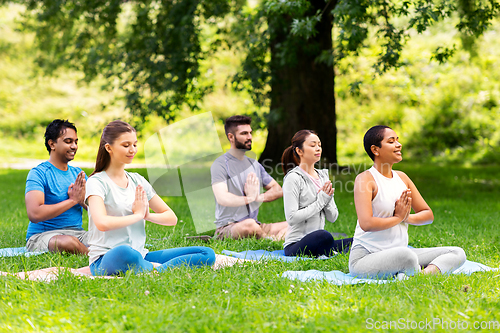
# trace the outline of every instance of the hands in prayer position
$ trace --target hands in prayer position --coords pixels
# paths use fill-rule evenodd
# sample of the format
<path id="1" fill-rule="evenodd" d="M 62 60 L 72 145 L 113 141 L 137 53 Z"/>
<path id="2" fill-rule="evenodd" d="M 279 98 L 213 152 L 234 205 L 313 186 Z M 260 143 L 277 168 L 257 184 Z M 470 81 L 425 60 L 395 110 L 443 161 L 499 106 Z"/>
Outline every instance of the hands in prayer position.
<path id="1" fill-rule="evenodd" d="M 252 172 L 248 174 L 245 185 L 244 186 L 244 191 L 245 195 L 251 199 L 253 201 L 257 201 L 260 194 L 260 185 L 259 180 L 256 174 Z"/>
<path id="2" fill-rule="evenodd" d="M 86 186 L 85 174 L 82 170 L 78 175 L 74 183 L 71 184 L 68 188 L 68 195 L 69 199 L 73 200 L 77 203 L 81 205 L 83 207 L 85 207 L 84 203 L 85 197 L 85 184 Z"/>
<path id="3" fill-rule="evenodd" d="M 149 204 L 146 193 L 141 185 L 136 186 L 135 200 L 132 207 L 132 209 L 133 213 L 139 215 L 143 218 L 147 220 L 149 215 Z"/>
<path id="4" fill-rule="evenodd" d="M 329 179 L 328 181 L 326 181 L 321 190 L 327 194 L 327 195 L 332 196 L 334 193 L 335 188 L 332 187 L 332 183 Z"/>
<path id="5" fill-rule="evenodd" d="M 412 206 L 412 197 L 411 190 L 407 189 L 408 190 L 403 191 L 400 198 L 396 201 L 395 206 L 394 216 L 401 218 L 403 220 L 400 222 L 407 222 L 411 212 Z"/>

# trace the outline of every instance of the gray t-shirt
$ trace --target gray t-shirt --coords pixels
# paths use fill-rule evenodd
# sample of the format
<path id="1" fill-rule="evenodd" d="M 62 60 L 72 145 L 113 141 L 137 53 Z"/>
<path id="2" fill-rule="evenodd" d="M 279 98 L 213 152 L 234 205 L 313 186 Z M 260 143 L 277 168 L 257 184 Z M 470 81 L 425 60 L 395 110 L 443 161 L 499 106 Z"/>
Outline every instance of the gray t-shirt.
<path id="1" fill-rule="evenodd" d="M 109 178 L 104 170 L 90 177 L 86 184 L 86 189 L 85 200 L 88 205 L 88 196 L 96 195 L 102 198 L 104 202 L 107 214 L 110 216 L 122 216 L 133 215 L 132 206 L 135 199 L 135 193 L 137 185 L 142 185 L 146 193 L 148 201 L 151 200 L 156 193 L 152 187 L 145 178 L 138 174 L 126 172 L 128 180 L 127 188 L 120 187 Z M 89 209 L 88 215 L 89 219 L 89 260 L 90 264 L 110 250 L 121 245 L 127 245 L 140 252 L 143 257 L 149 252 L 144 248 L 146 237 L 144 219 L 126 227 L 102 232 L 96 228 Z"/>
<path id="2" fill-rule="evenodd" d="M 244 196 L 244 185 L 249 173 L 254 172 L 257 176 L 262 187 L 267 186 L 273 179 L 265 170 L 263 166 L 257 161 L 246 156 L 241 160 L 235 157 L 231 153 L 227 152 L 215 160 L 211 167 L 211 184 L 222 182 L 227 184 L 229 192 L 238 196 Z M 252 202 L 251 204 L 237 207 L 228 207 L 220 205 L 216 202 L 215 221 L 216 227 L 221 227 L 226 225 L 230 222 L 238 222 L 248 218 L 251 218 L 257 221 L 258 211 L 260 204 L 259 202 Z"/>

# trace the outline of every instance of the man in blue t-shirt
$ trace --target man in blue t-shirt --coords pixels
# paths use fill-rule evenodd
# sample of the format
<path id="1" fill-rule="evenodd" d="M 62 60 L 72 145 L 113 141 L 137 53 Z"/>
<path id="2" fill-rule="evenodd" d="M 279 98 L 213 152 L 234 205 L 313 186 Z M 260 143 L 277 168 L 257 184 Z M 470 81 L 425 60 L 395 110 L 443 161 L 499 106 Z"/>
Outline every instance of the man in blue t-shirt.
<path id="1" fill-rule="evenodd" d="M 68 162 L 74 159 L 78 146 L 77 130 L 74 124 L 66 120 L 56 119 L 47 126 L 45 134 L 45 145 L 49 153 L 49 160 L 42 163 L 30 170 L 26 182 L 25 198 L 27 213 L 30 220 L 26 238 L 26 246 L 29 251 L 67 252 L 77 254 L 88 254 L 88 234 L 82 227 L 82 207 L 88 209 L 84 203 L 86 175 L 80 168 L 69 166 Z"/>
<path id="2" fill-rule="evenodd" d="M 215 160 L 211 167 L 211 183 L 216 202 L 215 222 L 216 226 L 215 236 L 219 239 L 230 238 L 237 239 L 249 237 L 264 238 L 270 238 L 274 240 L 283 240 L 288 228 L 287 221 L 264 224 L 257 220 L 260 203 L 273 201 L 282 197 L 282 188 L 265 170 L 259 162 L 244 155 L 251 149 L 252 139 L 251 117 L 237 115 L 227 118 L 225 122 L 225 133 L 231 145 L 230 150 Z M 260 193 L 262 188 L 266 189 L 265 193 Z"/>

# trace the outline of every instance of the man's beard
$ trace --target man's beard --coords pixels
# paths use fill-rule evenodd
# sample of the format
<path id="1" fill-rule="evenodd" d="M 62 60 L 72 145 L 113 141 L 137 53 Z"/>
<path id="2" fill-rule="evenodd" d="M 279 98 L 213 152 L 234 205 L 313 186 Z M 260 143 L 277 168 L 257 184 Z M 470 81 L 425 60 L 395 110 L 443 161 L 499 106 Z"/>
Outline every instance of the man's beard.
<path id="1" fill-rule="evenodd" d="M 253 141 L 249 140 L 244 143 L 241 142 L 237 140 L 235 140 L 235 147 L 238 149 L 247 150 L 251 150 L 251 144 L 252 142 Z M 248 147 L 247 145 L 248 143 Z"/>

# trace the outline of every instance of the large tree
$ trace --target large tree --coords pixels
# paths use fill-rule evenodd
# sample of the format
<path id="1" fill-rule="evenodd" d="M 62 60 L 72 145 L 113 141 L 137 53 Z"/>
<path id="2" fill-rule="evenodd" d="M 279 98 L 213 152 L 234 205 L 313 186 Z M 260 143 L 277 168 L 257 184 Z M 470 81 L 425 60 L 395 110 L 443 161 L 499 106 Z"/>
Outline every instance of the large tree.
<path id="1" fill-rule="evenodd" d="M 234 87 L 250 90 L 256 102 L 270 107 L 267 116 L 268 140 L 261 158 L 278 161 L 284 148 L 288 146 L 293 133 L 302 128 L 315 129 L 323 140 L 324 156 L 331 162 L 337 162 L 334 80 L 334 63 L 349 54 L 355 54 L 364 46 L 370 31 L 375 31 L 381 50 L 375 66 L 379 73 L 400 65 L 401 52 L 412 31 L 422 32 L 441 19 L 453 16 L 463 37 L 464 45 L 470 48 L 474 39 L 483 33 L 500 11 L 499 0 L 310 0 L 261 0 L 256 8 L 250 9 L 244 0 L 148 0 L 144 1 L 102 0 L 65 1 L 59 0 L 17 0 L 28 6 L 24 26 L 35 31 L 40 52 L 39 64 L 49 72 L 60 66 L 71 66 L 83 71 L 87 80 L 102 76 L 108 79 L 109 87 L 117 87 L 125 92 L 128 107 L 138 120 L 143 120 L 151 113 L 157 113 L 169 120 L 174 119 L 177 109 L 186 103 L 192 108 L 211 87 L 200 84 L 200 61 L 209 56 L 223 43 L 240 48 L 246 55 L 241 70 L 234 78 Z M 454 45 L 444 45 L 434 51 L 433 58 L 444 62 L 454 51 Z M 210 43 L 201 43 L 203 26 L 217 26 L 218 32 Z M 334 26 L 338 32 L 335 42 L 332 37 Z"/>
<path id="2" fill-rule="evenodd" d="M 244 63 L 243 70 L 236 78 L 241 81 L 250 80 L 256 102 L 261 102 L 270 99 L 267 121 L 268 136 L 261 160 L 279 161 L 284 148 L 288 146 L 295 132 L 304 128 L 316 130 L 323 141 L 323 157 L 332 162 L 336 162 L 336 143 L 337 133 L 336 126 L 333 61 L 317 61 L 322 52 L 331 52 L 333 48 L 333 41 L 332 37 L 333 21 L 332 9 L 336 6 L 337 1 L 312 0 L 314 1 L 269 1 L 264 3 L 253 19 L 249 20 L 245 31 L 251 32 L 242 41 L 254 40 L 265 31 L 258 43 L 248 45 L 248 55 Z M 258 17 L 265 26 L 254 23 Z M 270 86 L 271 90 L 266 90 L 266 86 L 258 86 L 264 83 Z M 256 64 L 254 59 L 260 59 L 262 63 Z M 266 54 L 270 54 L 269 60 L 265 62 Z M 304 23 L 299 23 L 299 17 Z"/>
<path id="3" fill-rule="evenodd" d="M 456 19 L 456 26 L 462 37 L 464 47 L 472 50 L 475 39 L 483 33 L 500 11 L 500 3 L 495 0 L 484 1 L 462 0 L 457 1 L 441 0 L 418 0 L 414 1 L 368 0 L 298 0 L 292 1 L 268 0 L 262 2 L 258 12 L 243 17 L 247 23 L 242 30 L 246 38 L 240 38 L 248 52 L 242 71 L 237 77 L 238 82 L 252 82 L 253 94 L 257 102 L 270 98 L 270 110 L 267 117 L 268 136 L 265 148 L 260 158 L 278 161 L 284 148 L 289 145 L 292 135 L 298 130 L 304 128 L 315 129 L 323 140 L 323 156 L 331 163 L 337 163 L 336 146 L 336 123 L 334 81 L 334 64 L 346 55 L 357 55 L 359 50 L 364 47 L 371 30 L 375 32 L 381 51 L 374 66 L 377 73 L 383 73 L 389 69 L 400 66 L 401 52 L 412 31 L 421 33 L 437 22 L 446 18 Z M 439 62 L 445 61 L 455 52 L 455 45 L 444 45 L 433 51 L 432 57 Z M 332 43 L 332 27 L 339 33 Z M 352 90 L 359 89 L 359 82 L 353 82 Z M 264 89 L 269 83 L 271 90 Z M 267 52 L 271 56 L 266 59 Z"/>

